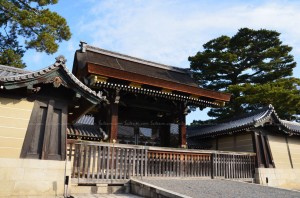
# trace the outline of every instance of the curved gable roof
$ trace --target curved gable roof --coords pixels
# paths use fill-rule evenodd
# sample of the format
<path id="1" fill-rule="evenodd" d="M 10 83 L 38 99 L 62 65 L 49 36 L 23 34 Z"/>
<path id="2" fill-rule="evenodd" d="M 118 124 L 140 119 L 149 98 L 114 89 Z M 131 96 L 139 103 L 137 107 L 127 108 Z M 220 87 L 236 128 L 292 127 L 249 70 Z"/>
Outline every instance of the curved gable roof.
<path id="1" fill-rule="evenodd" d="M 24 87 L 29 87 L 39 83 L 54 83 L 54 81 L 58 80 L 58 86 L 62 85 L 71 89 L 83 96 L 92 103 L 96 104 L 104 99 L 101 94 L 97 93 L 85 85 L 74 76 L 67 68 L 65 64 L 66 60 L 63 56 L 56 57 L 56 62 L 52 65 L 46 68 L 33 72 L 23 70 L 14 68 L 10 68 L 6 66 L 0 66 L 0 73 L 4 73 L 4 71 L 7 71 L 6 75 L 0 76 L 0 81 L 1 89 L 14 89 Z M 59 77 L 59 79 L 56 78 Z"/>
<path id="2" fill-rule="evenodd" d="M 280 119 L 277 114 L 273 106 L 269 104 L 269 106 L 257 111 L 250 113 L 244 115 L 238 118 L 234 118 L 223 123 L 217 123 L 214 125 L 204 127 L 200 127 L 190 128 L 188 131 L 188 138 L 197 137 L 210 137 L 234 133 L 256 127 L 263 126 L 264 124 L 272 119 L 278 124 L 282 127 L 284 132 L 290 134 L 300 135 L 300 124 L 293 122 Z"/>

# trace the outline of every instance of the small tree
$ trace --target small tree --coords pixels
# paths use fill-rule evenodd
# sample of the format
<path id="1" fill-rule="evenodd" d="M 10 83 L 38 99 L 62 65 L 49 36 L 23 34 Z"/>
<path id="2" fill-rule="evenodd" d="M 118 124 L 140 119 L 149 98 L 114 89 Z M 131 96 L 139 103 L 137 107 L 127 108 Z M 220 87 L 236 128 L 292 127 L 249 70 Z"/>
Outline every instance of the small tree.
<path id="1" fill-rule="evenodd" d="M 22 61 L 22 57 L 27 49 L 35 49 L 39 52 L 45 52 L 48 54 L 52 54 L 56 52 L 58 48 L 58 42 L 65 40 L 69 40 L 71 36 L 70 30 L 64 18 L 63 18 L 55 12 L 51 12 L 46 6 L 57 3 L 57 0 L 0 0 L 0 29 L 1 27 L 0 36 L 0 64 L 8 65 L 23 68 L 26 66 Z"/>
<path id="2" fill-rule="evenodd" d="M 234 37 L 222 36 L 212 40 L 203 45 L 204 51 L 198 53 L 194 56 L 189 57 L 190 65 L 195 77 L 201 87 L 215 90 L 228 92 L 232 94 L 232 100 L 225 108 L 213 109 L 207 114 L 220 120 L 240 114 L 246 111 L 258 108 L 265 103 L 255 100 L 247 100 L 248 94 L 243 88 L 244 86 L 251 87 L 258 92 L 258 85 L 275 82 L 279 79 L 291 76 L 294 67 L 297 67 L 293 57 L 290 53 L 293 48 L 285 45 L 280 41 L 278 32 L 264 29 L 258 30 L 254 30 L 247 28 L 241 28 Z M 268 93 L 260 93 L 266 98 Z M 254 103 L 260 102 L 261 105 L 254 106 Z M 270 101 L 276 107 L 274 101 Z M 231 85 L 235 87 L 230 88 Z"/>

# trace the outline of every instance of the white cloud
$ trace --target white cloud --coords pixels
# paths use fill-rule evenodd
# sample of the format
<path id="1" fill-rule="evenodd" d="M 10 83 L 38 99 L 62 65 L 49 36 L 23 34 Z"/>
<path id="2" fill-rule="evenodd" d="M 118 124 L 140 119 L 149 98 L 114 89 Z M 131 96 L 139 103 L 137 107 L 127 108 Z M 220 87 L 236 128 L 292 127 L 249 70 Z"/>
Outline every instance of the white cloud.
<path id="1" fill-rule="evenodd" d="M 156 0 L 150 1 L 128 0 L 120 1 L 102 1 L 91 4 L 90 14 L 83 18 L 81 22 L 80 31 L 89 37 L 90 44 L 115 51 L 172 65 L 186 67 L 190 66 L 186 58 L 202 49 L 202 45 L 209 40 L 221 35 L 232 35 L 236 33 L 239 28 L 246 27 L 258 29 L 263 28 L 276 30 L 282 33 L 281 37 L 285 44 L 293 46 L 295 56 L 300 50 L 300 37 L 298 36 L 300 32 L 300 3 L 292 1 L 266 1 L 262 3 L 244 2 L 235 1 L 232 3 L 228 3 L 216 1 L 192 1 L 166 0 L 162 1 Z"/>

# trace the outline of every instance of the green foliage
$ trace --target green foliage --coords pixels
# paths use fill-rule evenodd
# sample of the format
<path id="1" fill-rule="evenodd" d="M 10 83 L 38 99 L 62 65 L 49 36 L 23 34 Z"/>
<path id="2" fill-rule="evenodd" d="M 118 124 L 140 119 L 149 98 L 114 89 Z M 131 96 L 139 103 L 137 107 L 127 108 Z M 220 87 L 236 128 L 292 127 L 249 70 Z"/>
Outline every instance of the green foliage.
<path id="1" fill-rule="evenodd" d="M 229 92 L 239 92 L 240 96 L 235 99 L 235 103 L 241 106 L 243 106 L 246 111 L 249 111 L 271 104 L 273 105 L 279 117 L 283 119 L 292 120 L 294 119 L 293 115 L 300 114 L 300 79 L 294 78 L 283 78 L 273 82 L 269 82 L 264 84 L 259 84 L 253 85 L 248 83 L 241 85 L 233 85 L 229 86 Z"/>
<path id="2" fill-rule="evenodd" d="M 249 110 L 249 105 L 254 109 L 260 108 L 254 102 L 261 103 L 253 100 L 245 100 L 249 95 L 241 89 L 244 86 L 252 87 L 258 94 L 258 85 L 274 82 L 279 79 L 291 76 L 293 69 L 297 66 L 291 53 L 292 47 L 282 44 L 279 38 L 279 32 L 262 29 L 258 30 L 254 30 L 247 28 L 242 28 L 232 37 L 222 36 L 212 40 L 203 45 L 205 51 L 199 52 L 194 56 L 189 57 L 190 65 L 196 79 L 201 87 L 219 91 L 227 92 L 232 94 L 232 100 L 225 108 L 213 109 L 207 115 L 221 120 L 244 113 Z M 266 98 L 268 93 L 261 93 L 261 97 Z M 244 102 L 239 101 L 242 97 L 244 98 Z M 228 88 L 233 84 L 235 88 Z M 275 99 L 271 101 L 274 106 Z"/>
<path id="3" fill-rule="evenodd" d="M 9 65 L 22 68 L 26 66 L 21 59 L 23 56 L 26 49 L 35 49 L 39 52 L 45 52 L 48 54 L 52 54 L 56 52 L 58 48 L 58 43 L 64 40 L 69 40 L 71 36 L 70 30 L 65 19 L 63 18 L 55 12 L 51 12 L 48 8 L 43 8 L 46 6 L 57 3 L 57 0 L 0 0 L 0 25 L 1 29 L 0 34 L 0 64 Z"/>

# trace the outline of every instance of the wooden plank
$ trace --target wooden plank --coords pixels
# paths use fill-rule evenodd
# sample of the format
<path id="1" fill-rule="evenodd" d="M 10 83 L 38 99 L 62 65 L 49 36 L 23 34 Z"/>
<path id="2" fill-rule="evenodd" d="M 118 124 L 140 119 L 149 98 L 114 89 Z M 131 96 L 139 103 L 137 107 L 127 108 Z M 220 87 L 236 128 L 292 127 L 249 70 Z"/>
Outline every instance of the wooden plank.
<path id="1" fill-rule="evenodd" d="M 120 160 L 119 171 L 119 175 L 120 179 L 124 179 L 124 173 L 123 175 L 124 168 L 123 163 L 124 165 L 124 149 L 123 148 L 119 148 L 120 150 Z"/>
<path id="2" fill-rule="evenodd" d="M 75 172 L 78 165 L 77 166 L 79 159 L 79 146 L 81 145 L 74 145 L 75 149 L 74 153 L 73 164 L 71 177 L 74 178 L 76 177 Z M 77 172 L 78 174 L 80 173 L 78 172 Z"/>
<path id="3" fill-rule="evenodd" d="M 148 175 L 148 170 L 151 168 L 148 168 L 148 149 L 145 149 L 145 153 L 144 158 L 145 156 L 144 160 L 145 158 L 145 177 L 149 176 Z"/>
<path id="4" fill-rule="evenodd" d="M 101 179 L 104 179 L 105 177 L 105 172 L 107 168 L 106 167 L 106 160 L 105 162 L 106 156 L 106 151 L 107 147 L 103 147 L 105 146 L 101 147 L 102 149 L 102 151 L 101 158 L 102 156 L 101 161 Z"/>
<path id="5" fill-rule="evenodd" d="M 129 156 L 128 165 L 128 178 L 130 179 L 133 174 L 132 175 L 133 169 L 132 171 L 133 167 L 132 165 L 133 161 L 132 163 L 133 155 L 133 149 L 130 149 L 129 151 L 129 155 L 128 158 Z"/>
<path id="6" fill-rule="evenodd" d="M 144 149 L 141 149 L 140 151 L 141 153 L 141 158 L 140 159 L 141 163 L 140 161 L 141 166 L 140 170 L 141 174 L 140 172 L 142 178 L 145 174 L 144 171 L 144 164 L 145 160 L 144 153 Z"/>
<path id="7" fill-rule="evenodd" d="M 136 176 L 139 176 L 140 174 L 140 149 L 136 149 Z"/>
<path id="8" fill-rule="evenodd" d="M 115 166 L 115 179 L 119 179 L 120 175 L 119 174 L 119 167 L 120 159 L 119 161 L 120 156 L 119 158 L 120 150 L 120 148 L 116 147 L 115 154 L 116 157 L 114 158 L 116 159 Z"/>
<path id="9" fill-rule="evenodd" d="M 92 179 L 96 178 L 95 177 L 95 173 L 96 167 L 95 168 L 97 159 L 96 156 L 96 150 L 97 152 L 96 148 L 97 150 L 96 146 L 91 146 L 92 149 L 93 147 L 92 156 L 93 161 L 92 166 Z"/>
<path id="10" fill-rule="evenodd" d="M 45 126 L 44 142 L 42 152 L 42 159 L 48 159 L 48 153 L 50 141 L 49 142 L 52 125 L 52 122 L 54 106 L 55 103 L 54 100 L 49 100 L 47 112 Z"/>
<path id="11" fill-rule="evenodd" d="M 83 155 L 84 145 L 81 144 L 79 150 L 79 154 L 78 167 L 78 171 L 77 169 L 78 175 L 78 179 L 81 178 L 83 173 L 81 172 L 83 172 L 82 168 L 83 164 Z"/>
<path id="12" fill-rule="evenodd" d="M 87 146 L 87 163 L 88 161 L 87 166 L 87 179 L 89 180 L 91 176 L 91 171 L 90 173 L 91 165 L 92 151 L 92 146 Z"/>
<path id="13" fill-rule="evenodd" d="M 111 148 L 107 147 L 106 148 L 106 179 L 107 181 L 110 177 L 111 179 L 110 164 L 110 152 Z"/>
<path id="14" fill-rule="evenodd" d="M 97 154 L 97 168 L 96 173 L 97 171 L 96 176 L 98 181 L 100 179 L 101 169 L 102 168 L 101 165 L 102 159 L 101 154 L 102 154 L 101 150 L 101 146 L 96 146 Z"/>

